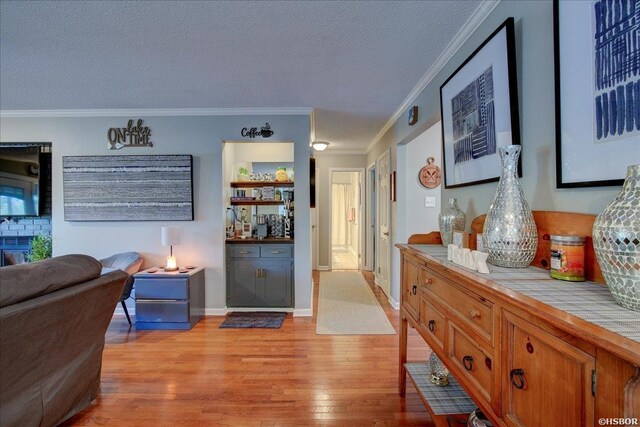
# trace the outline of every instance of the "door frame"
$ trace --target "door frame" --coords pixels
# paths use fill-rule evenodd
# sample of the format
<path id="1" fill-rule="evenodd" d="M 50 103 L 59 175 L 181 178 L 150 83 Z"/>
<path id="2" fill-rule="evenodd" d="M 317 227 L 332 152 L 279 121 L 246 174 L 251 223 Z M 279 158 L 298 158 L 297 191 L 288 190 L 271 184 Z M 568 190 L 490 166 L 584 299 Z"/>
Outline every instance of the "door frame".
<path id="1" fill-rule="evenodd" d="M 392 210 L 391 201 L 387 199 L 387 222 L 389 246 L 388 245 L 386 270 L 389 277 L 386 278 L 388 289 L 386 290 L 380 285 L 384 282 L 379 279 L 380 275 L 379 271 L 381 266 L 380 255 L 382 253 L 381 234 L 379 231 L 380 223 L 381 199 L 380 184 L 380 180 L 376 180 L 376 202 L 377 206 L 376 219 L 376 271 L 373 272 L 378 286 L 385 294 L 387 298 L 391 298 L 391 260 L 393 243 L 393 236 L 391 224 L 391 214 Z M 389 147 L 379 155 L 376 160 L 376 177 L 379 177 L 380 165 L 381 159 L 386 155 L 389 160 L 389 173 L 391 173 L 392 165 L 391 150 Z M 388 180 L 388 177 L 383 178 Z"/>
<path id="2" fill-rule="evenodd" d="M 364 168 L 338 167 L 333 168 L 329 168 L 329 216 L 328 220 L 329 226 L 328 262 L 330 270 L 333 270 L 332 249 L 332 240 L 333 222 L 332 224 L 333 206 L 332 200 L 333 192 L 333 172 L 359 172 L 360 174 L 359 184 L 360 188 L 359 201 L 360 207 L 359 211 L 358 242 L 359 247 L 358 248 L 359 253 L 358 260 L 358 269 L 362 269 L 363 264 L 362 261 L 362 254 L 364 246 L 364 234 L 362 228 L 364 221 L 364 217 L 363 200 L 365 191 L 364 190 L 363 181 L 365 170 Z"/>
<path id="3" fill-rule="evenodd" d="M 376 186 L 376 180 L 371 178 L 371 172 L 376 173 L 376 160 L 366 167 L 366 187 L 365 195 L 366 193 L 365 201 L 366 207 L 365 209 L 366 213 L 365 228 L 366 226 L 365 235 L 365 256 L 364 269 L 370 271 L 374 271 L 375 261 L 373 257 L 374 249 L 374 229 L 378 225 L 372 223 L 373 209 L 371 193 L 375 192 Z"/>

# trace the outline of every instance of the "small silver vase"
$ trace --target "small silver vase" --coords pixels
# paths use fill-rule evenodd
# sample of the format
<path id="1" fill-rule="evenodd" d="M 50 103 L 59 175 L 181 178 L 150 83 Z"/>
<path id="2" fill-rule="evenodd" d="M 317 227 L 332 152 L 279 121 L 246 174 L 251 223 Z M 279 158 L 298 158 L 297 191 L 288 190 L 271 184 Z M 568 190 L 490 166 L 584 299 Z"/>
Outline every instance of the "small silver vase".
<path id="1" fill-rule="evenodd" d="M 518 144 L 499 148 L 502 168 L 501 175 L 494 199 L 488 210 L 484 225 L 482 239 L 485 251 L 489 254 L 487 262 L 499 266 L 513 268 L 523 268 L 528 266 L 535 256 L 537 247 L 537 228 L 531 211 L 525 198 L 518 179 L 517 172 L 518 160 L 521 148 Z"/>
<path id="2" fill-rule="evenodd" d="M 465 229 L 465 213 L 458 207 L 456 198 L 449 198 L 448 204 L 438 216 L 439 228 L 443 245 L 446 247 L 453 242 L 453 232 L 456 231 L 463 232 Z"/>
<path id="3" fill-rule="evenodd" d="M 628 166 L 627 175 L 622 190 L 618 195 L 595 220 L 592 234 L 594 250 L 606 283 L 615 300 L 619 305 L 633 310 L 640 311 L 640 165 Z"/>
<path id="4" fill-rule="evenodd" d="M 446 367 L 433 351 L 432 351 L 429 358 L 430 374 L 430 382 L 436 385 L 441 386 L 445 386 L 449 384 L 449 377 L 448 379 L 449 372 Z"/>

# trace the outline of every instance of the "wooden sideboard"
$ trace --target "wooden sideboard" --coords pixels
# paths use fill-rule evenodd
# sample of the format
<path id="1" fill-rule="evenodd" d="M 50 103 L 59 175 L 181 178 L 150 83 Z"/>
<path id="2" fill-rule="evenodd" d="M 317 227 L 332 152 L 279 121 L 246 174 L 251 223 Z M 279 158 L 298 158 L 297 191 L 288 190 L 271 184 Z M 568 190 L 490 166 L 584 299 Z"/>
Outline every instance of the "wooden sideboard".
<path id="1" fill-rule="evenodd" d="M 408 326 L 414 328 L 443 362 L 470 396 L 496 425 L 511 426 L 595 426 L 600 419 L 640 417 L 640 314 L 617 306 L 604 286 L 592 282 L 568 283 L 549 278 L 547 271 L 541 268 L 511 269 L 489 266 L 491 274 L 483 275 L 447 261 L 445 248 L 440 245 L 410 245 L 395 245 L 401 250 L 401 324 L 399 366 L 399 393 L 404 396 L 406 386 L 407 336 Z"/>

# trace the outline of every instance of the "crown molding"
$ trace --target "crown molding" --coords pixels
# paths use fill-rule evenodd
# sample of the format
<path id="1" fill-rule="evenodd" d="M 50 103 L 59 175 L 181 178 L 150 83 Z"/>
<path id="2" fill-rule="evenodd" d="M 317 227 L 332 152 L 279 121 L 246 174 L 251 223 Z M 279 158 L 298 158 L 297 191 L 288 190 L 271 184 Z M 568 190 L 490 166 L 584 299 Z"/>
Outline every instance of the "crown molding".
<path id="1" fill-rule="evenodd" d="M 440 55 L 419 81 L 402 103 L 366 148 L 367 154 L 378 143 L 385 134 L 409 107 L 426 87 L 436 76 L 454 55 L 471 36 L 477 29 L 480 25 L 502 0 L 484 0 L 469 18 Z"/>
<path id="2" fill-rule="evenodd" d="M 156 116 L 222 116 L 241 115 L 245 116 L 250 115 L 311 115 L 313 108 L 184 108 L 182 109 L 86 109 L 54 110 L 0 110 L 0 117 L 12 117 L 21 118 L 44 117 L 50 118 L 61 117 L 97 117 Z"/>

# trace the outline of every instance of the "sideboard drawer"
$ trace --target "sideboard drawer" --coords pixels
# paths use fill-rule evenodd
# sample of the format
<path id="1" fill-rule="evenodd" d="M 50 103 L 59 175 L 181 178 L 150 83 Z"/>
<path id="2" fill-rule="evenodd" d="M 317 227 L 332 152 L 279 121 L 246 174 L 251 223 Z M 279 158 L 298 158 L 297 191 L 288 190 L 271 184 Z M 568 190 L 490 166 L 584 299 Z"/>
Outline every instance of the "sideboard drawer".
<path id="1" fill-rule="evenodd" d="M 235 245 L 227 245 L 228 249 L 228 256 L 235 258 L 249 258 L 256 257 L 254 258 L 260 257 L 260 245 L 239 245 L 233 244 Z"/>
<path id="2" fill-rule="evenodd" d="M 136 322 L 189 322 L 189 303 L 180 301 L 156 300 L 144 300 L 136 299 Z"/>
<path id="3" fill-rule="evenodd" d="M 423 328 L 425 333 L 433 338 L 440 349 L 444 349 L 445 336 L 446 328 L 444 315 L 425 298 L 425 294 L 423 294 L 420 303 L 420 324 Z"/>
<path id="4" fill-rule="evenodd" d="M 493 359 L 490 355 L 484 353 L 479 345 L 472 340 L 461 331 L 453 324 L 449 322 L 450 345 L 449 352 L 449 356 L 453 363 L 459 366 L 461 370 L 480 390 L 486 398 L 488 402 L 491 402 Z"/>
<path id="5" fill-rule="evenodd" d="M 279 245 L 267 244 L 261 246 L 260 251 L 260 256 L 263 258 L 292 258 L 293 256 L 292 250 L 294 246 L 290 245 Z"/>
<path id="6" fill-rule="evenodd" d="M 485 299 L 468 291 L 464 291 L 453 283 L 444 280 L 437 276 L 428 269 L 424 271 L 424 284 L 423 288 L 430 294 L 435 296 L 445 307 L 449 309 L 461 319 L 464 324 L 461 326 L 464 328 L 468 326 L 485 338 L 493 345 L 493 328 L 494 324 L 493 313 L 493 304 Z"/>
<path id="7" fill-rule="evenodd" d="M 159 279 L 137 277 L 135 280 L 135 291 L 137 299 L 160 299 L 183 300 L 189 300 L 189 294 L 188 277 L 180 278 L 157 278 Z"/>

